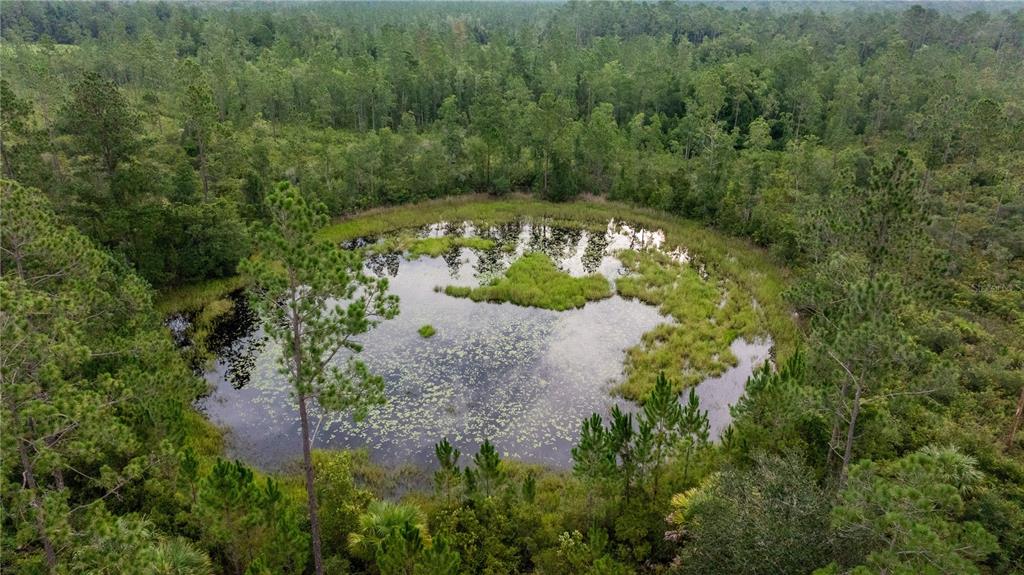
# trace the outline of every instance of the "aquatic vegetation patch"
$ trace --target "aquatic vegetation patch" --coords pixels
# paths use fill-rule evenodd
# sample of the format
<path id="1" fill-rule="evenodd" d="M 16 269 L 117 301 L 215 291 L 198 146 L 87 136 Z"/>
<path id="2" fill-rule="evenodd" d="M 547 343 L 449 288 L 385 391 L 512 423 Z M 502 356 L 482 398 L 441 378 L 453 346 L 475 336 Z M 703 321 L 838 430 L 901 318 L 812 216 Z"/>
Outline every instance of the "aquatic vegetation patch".
<path id="1" fill-rule="evenodd" d="M 439 257 L 456 249 L 467 248 L 478 250 L 489 250 L 495 246 L 495 242 L 491 239 L 472 236 L 449 236 L 418 238 L 410 234 L 402 234 L 394 236 L 386 237 L 367 249 L 373 253 L 406 253 L 411 260 L 422 256 L 433 257 Z"/>
<path id="2" fill-rule="evenodd" d="M 627 351 L 626 378 L 617 390 L 626 397 L 635 400 L 644 400 L 659 372 L 670 373 L 680 391 L 707 378 L 719 375 L 737 362 L 728 347 L 738 337 L 750 338 L 764 333 L 758 314 L 749 296 L 727 278 L 705 278 L 691 265 L 680 263 L 664 252 L 653 250 L 623 250 L 617 255 L 631 274 L 616 282 L 619 295 L 657 306 L 662 313 L 673 318 L 676 322 L 662 324 L 643 335 L 641 343 Z"/>
<path id="3" fill-rule="evenodd" d="M 200 369 L 216 357 L 216 344 L 211 341 L 218 322 L 221 318 L 231 315 L 234 310 L 234 301 L 228 297 L 224 297 L 207 302 L 197 309 L 188 310 L 176 313 L 173 319 L 177 330 L 175 336 L 178 340 L 180 345 L 184 345 L 183 354 L 187 364 Z"/>
<path id="4" fill-rule="evenodd" d="M 245 287 L 247 279 L 240 275 L 215 279 L 159 292 L 156 297 L 154 303 L 157 310 L 160 314 L 165 316 L 177 313 L 190 312 L 202 313 L 203 308 L 226 297 L 230 293 Z"/>
<path id="5" fill-rule="evenodd" d="M 419 335 L 424 338 L 430 338 L 436 334 L 436 330 L 431 324 L 422 325 L 418 330 Z"/>
<path id="6" fill-rule="evenodd" d="M 580 277 L 574 277 L 558 268 L 549 256 L 540 252 L 529 252 L 518 259 L 506 270 L 505 274 L 480 287 L 447 286 L 444 291 L 448 296 L 468 298 L 478 302 L 509 302 L 517 305 L 561 311 L 583 307 L 587 302 L 608 298 L 613 293 L 607 279 L 598 273 Z"/>

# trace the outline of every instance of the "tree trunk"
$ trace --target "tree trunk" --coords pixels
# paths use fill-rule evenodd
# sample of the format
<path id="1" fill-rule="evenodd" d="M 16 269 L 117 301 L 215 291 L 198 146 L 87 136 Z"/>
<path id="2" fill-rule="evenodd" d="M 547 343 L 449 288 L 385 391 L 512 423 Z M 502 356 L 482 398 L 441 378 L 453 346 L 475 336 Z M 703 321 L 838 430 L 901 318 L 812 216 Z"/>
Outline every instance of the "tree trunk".
<path id="1" fill-rule="evenodd" d="M 39 498 L 37 484 L 30 459 L 23 440 L 18 438 L 19 451 L 25 482 L 32 493 L 30 505 L 34 509 L 35 520 L 38 536 L 42 544 L 49 572 L 56 573 L 56 556 L 54 547 L 46 532 L 46 525 L 45 514 L 42 503 Z"/>
<path id="2" fill-rule="evenodd" d="M 309 426 L 305 395 L 300 393 L 299 398 L 299 407 L 303 441 L 303 449 L 305 480 L 311 527 L 311 540 L 314 559 L 315 574 L 320 575 L 324 573 L 322 560 L 321 541 L 318 511 L 318 505 L 314 481 L 314 473 L 309 436 Z"/>
<path id="3" fill-rule="evenodd" d="M 688 477 L 692 446 L 691 445 L 687 445 L 685 453 L 684 468 L 684 482 L 688 482 Z"/>
<path id="4" fill-rule="evenodd" d="M 843 459 L 839 477 L 839 483 L 840 487 L 844 486 L 846 482 L 848 469 L 852 455 L 852 448 L 855 435 L 856 422 L 859 412 L 862 387 L 858 381 L 855 386 L 853 401 L 851 409 L 850 418 L 848 427 Z"/>
<path id="5" fill-rule="evenodd" d="M 657 502 L 658 497 L 660 478 L 660 469 L 662 461 L 662 443 L 659 441 L 655 457 L 655 463 L 651 473 L 653 477 L 653 499 Z"/>
<path id="6" fill-rule="evenodd" d="M 544 195 L 547 196 L 548 194 L 548 153 L 546 150 L 544 154 L 543 169 L 543 187 Z"/>
<path id="7" fill-rule="evenodd" d="M 198 140 L 199 150 L 199 162 L 200 172 L 203 188 L 203 195 L 204 201 L 209 201 L 209 182 L 206 157 L 205 142 L 205 138 L 199 136 Z"/>
<path id="8" fill-rule="evenodd" d="M 63 174 L 57 152 L 57 148 L 55 143 L 56 135 L 53 123 L 50 118 L 48 105 L 44 101 L 42 105 L 42 112 L 47 132 L 50 155 L 51 167 L 55 178 L 59 181 L 63 181 Z"/>
<path id="9" fill-rule="evenodd" d="M 488 191 L 492 191 L 491 180 L 491 150 L 488 144 L 487 149 L 485 156 L 485 183 Z"/>
<path id="10" fill-rule="evenodd" d="M 1011 449 L 1015 439 L 1015 436 L 1020 426 L 1022 419 L 1024 416 L 1024 387 L 1022 387 L 1016 407 L 1015 414 L 1006 441 L 1006 448 Z"/>
<path id="11" fill-rule="evenodd" d="M 849 384 L 849 378 L 844 378 L 842 387 L 834 415 L 834 420 L 827 458 L 827 465 L 832 468 L 835 457 L 835 451 L 839 442 L 841 434 L 842 411 L 843 403 L 848 392 Z"/>
<path id="12" fill-rule="evenodd" d="M 10 164 L 6 146 L 5 146 L 1 134 L 0 136 L 0 163 L 3 167 L 2 172 L 5 177 L 9 179 L 14 179 L 14 174 Z"/>
<path id="13" fill-rule="evenodd" d="M 293 272 L 290 274 L 292 345 L 292 360 L 298 399 L 301 426 L 305 481 L 307 494 L 307 499 L 311 528 L 311 540 L 315 571 L 316 575 L 323 575 L 324 571 L 323 567 L 318 509 L 314 480 L 314 470 L 311 452 L 309 425 L 305 391 L 302 386 L 301 376 L 302 372 L 302 361 L 300 320 L 298 308 L 298 297 L 299 283 Z"/>

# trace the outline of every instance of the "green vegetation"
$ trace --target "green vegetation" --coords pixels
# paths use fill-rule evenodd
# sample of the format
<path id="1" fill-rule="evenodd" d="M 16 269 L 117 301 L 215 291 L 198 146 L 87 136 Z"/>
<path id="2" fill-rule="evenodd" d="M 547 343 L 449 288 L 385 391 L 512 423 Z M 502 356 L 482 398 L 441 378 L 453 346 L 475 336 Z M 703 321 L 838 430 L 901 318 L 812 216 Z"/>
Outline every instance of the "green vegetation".
<path id="1" fill-rule="evenodd" d="M 62 223 L 40 192 L 6 180 L 0 182 L 3 227 L 0 330 L 3 397 L 4 477 L 2 485 L 5 527 L 16 522 L 30 542 L 30 552 L 4 552 L 4 569 L 19 572 L 55 571 L 62 564 L 72 571 L 90 572 L 119 560 L 130 566 L 132 558 L 164 557 L 173 568 L 209 565 L 208 557 L 191 542 L 165 535 L 174 513 L 174 503 L 166 498 L 178 475 L 173 457 L 178 449 L 197 449 L 211 455 L 221 448 L 216 431 L 189 406 L 205 387 L 192 375 L 172 345 L 153 308 L 147 284 L 76 230 Z M 117 503 L 107 496 L 130 489 L 153 512 L 147 516 L 119 516 Z M 115 558 L 103 552 L 112 545 L 120 550 Z M 71 557 L 64 552 L 71 546 L 79 551 Z"/>
<path id="2" fill-rule="evenodd" d="M 271 224 L 258 232 L 256 239 L 261 251 L 241 265 L 242 273 L 252 279 L 251 298 L 262 317 L 265 332 L 282 346 L 277 363 L 294 389 L 301 425 L 302 451 L 314 566 L 318 575 L 324 571 L 320 524 L 313 463 L 311 431 L 307 404 L 314 401 L 323 410 L 352 411 L 355 417 L 363 417 L 369 406 L 383 401 L 383 379 L 370 373 L 363 363 L 351 357 L 342 368 L 330 365 L 330 360 L 340 351 L 359 352 L 350 339 L 367 332 L 384 320 L 392 318 L 398 313 L 398 298 L 387 293 L 389 281 L 365 275 L 362 270 L 363 260 L 358 252 L 337 249 L 326 242 L 316 240 L 313 233 L 325 224 L 321 206 L 308 204 L 297 188 L 283 182 L 267 199 L 266 208 Z"/>
<path id="3" fill-rule="evenodd" d="M 478 302 L 510 302 L 516 305 L 535 307 L 560 311 L 582 307 L 588 302 L 610 297 L 612 293 L 608 280 L 600 274 L 593 274 L 579 278 L 573 277 L 556 266 L 549 256 L 539 252 L 531 252 L 524 255 L 511 264 L 502 277 L 496 278 L 485 285 L 474 288 L 448 286 L 443 290 L 448 296 L 468 298 Z"/>
<path id="4" fill-rule="evenodd" d="M 617 289 L 622 296 L 635 298 L 658 307 L 662 313 L 673 318 L 675 322 L 662 324 L 644 335 L 641 344 L 629 350 L 627 362 L 627 379 L 619 388 L 627 398 L 644 399 L 658 373 L 680 374 L 680 388 L 698 383 L 707 377 L 719 374 L 736 362 L 728 348 L 735 338 L 764 335 L 764 322 L 747 295 L 729 277 L 704 279 L 693 265 L 681 264 L 662 252 L 653 250 L 638 251 L 629 250 L 618 253 L 622 262 L 632 274 L 617 280 Z"/>
<path id="5" fill-rule="evenodd" d="M 245 277 L 238 275 L 214 279 L 162 291 L 157 294 L 155 300 L 155 306 L 158 313 L 165 316 L 183 312 L 201 310 L 213 302 L 222 300 L 229 294 L 245 287 Z"/>
<path id="6" fill-rule="evenodd" d="M 41 2 L 3 2 L 0 93 L 0 408 L 0 571 L 14 573 L 152 572 L 247 575 L 274 573 L 948 573 L 1008 575 L 1024 571 L 1024 343 L 1024 10 L 1014 3 L 764 3 L 305 3 Z M 277 332 L 299 397 L 316 392 L 327 407 L 361 407 L 360 386 L 323 368 L 326 351 L 369 325 L 356 306 L 349 323 L 325 320 L 324 298 L 344 291 L 336 263 L 358 280 L 359 256 L 326 244 L 443 221 L 509 222 L 521 216 L 602 230 L 609 217 L 665 232 L 667 246 L 684 248 L 700 260 L 683 266 L 647 252 L 623 254 L 637 275 L 618 286 L 622 293 L 656 304 L 677 319 L 632 350 L 627 394 L 648 397 L 641 410 L 584 421 L 570 474 L 500 459 L 501 446 L 484 442 L 468 463 L 441 437 L 433 492 L 402 484 L 384 493 L 373 480 L 392 477 L 353 453 L 308 453 L 300 468 L 272 476 L 224 459 L 221 436 L 192 406 L 206 388 L 174 348 L 152 301 L 160 289 L 160 312 L 190 311 L 206 323 L 225 310 L 239 262 L 248 261 L 266 317 L 289 271 L 309 284 L 311 300 L 291 311 L 310 331 Z M 676 402 L 675 391 L 731 361 L 720 349 L 734 336 L 768 332 L 775 340 L 774 362 L 753 376 L 721 441 L 708 443 L 698 404 Z M 295 214 L 299 239 L 281 234 L 281 214 Z M 434 240 L 416 247 L 425 254 L 447 253 L 455 246 Z"/>
<path id="7" fill-rule="evenodd" d="M 770 332 L 780 356 L 785 356 L 795 351 L 798 334 L 792 318 L 792 308 L 783 298 L 789 271 L 773 260 L 763 250 L 747 241 L 728 237 L 690 221 L 667 217 L 664 213 L 613 202 L 578 201 L 558 203 L 542 202 L 522 195 L 498 199 L 484 196 L 466 196 L 377 210 L 326 227 L 317 235 L 334 243 L 370 235 L 386 234 L 443 221 L 470 221 L 479 226 L 498 225 L 526 217 L 560 226 L 604 231 L 609 220 L 625 221 L 642 228 L 665 231 L 664 252 L 684 249 L 699 256 L 714 282 L 724 282 L 721 289 L 734 290 L 736 297 L 727 300 L 724 293 L 713 298 L 715 306 L 724 300 L 732 310 L 746 306 L 746 300 L 738 295 L 744 293 L 757 302 L 757 307 L 747 310 L 761 322 L 756 328 L 734 329 L 734 335 Z M 466 291 L 455 286 L 453 296 L 468 297 Z M 394 240 L 385 239 L 384 246 Z M 651 301 L 655 305 L 661 305 L 660 301 Z"/>
<path id="8" fill-rule="evenodd" d="M 398 230 L 418 227 L 442 221 L 470 221 L 483 225 L 495 225 L 508 222 L 524 216 L 536 218 L 552 218 L 561 223 L 567 224 L 575 221 L 579 226 L 604 226 L 613 210 L 604 209 L 603 205 L 580 202 L 567 204 L 538 201 L 534 197 L 526 195 L 515 195 L 499 198 L 487 195 L 473 194 L 418 203 L 414 207 L 402 206 L 374 209 L 344 219 L 325 228 L 319 235 L 330 241 L 340 241 L 361 237 L 378 235 Z M 617 207 L 631 210 L 628 206 L 621 205 Z"/>
<path id="9" fill-rule="evenodd" d="M 438 257 L 455 249 L 464 248 L 479 250 L 487 250 L 493 248 L 494 244 L 493 240 L 476 237 L 447 236 L 423 238 L 417 238 L 407 233 L 402 233 L 398 235 L 388 237 L 368 248 L 378 253 L 404 252 L 413 259 L 423 256 Z M 322 233 L 320 237 L 335 235 Z"/>
<path id="10" fill-rule="evenodd" d="M 493 247 L 494 242 L 485 238 L 467 237 L 447 237 L 429 238 L 420 239 L 412 243 L 408 249 L 410 256 L 417 257 L 425 255 L 431 257 L 437 257 L 454 249 L 461 248 L 469 248 L 479 250 L 486 250 Z"/>
<path id="11" fill-rule="evenodd" d="M 419 335 L 424 338 L 430 338 L 436 334 L 436 329 L 431 325 L 428 324 L 421 326 L 418 330 Z"/>

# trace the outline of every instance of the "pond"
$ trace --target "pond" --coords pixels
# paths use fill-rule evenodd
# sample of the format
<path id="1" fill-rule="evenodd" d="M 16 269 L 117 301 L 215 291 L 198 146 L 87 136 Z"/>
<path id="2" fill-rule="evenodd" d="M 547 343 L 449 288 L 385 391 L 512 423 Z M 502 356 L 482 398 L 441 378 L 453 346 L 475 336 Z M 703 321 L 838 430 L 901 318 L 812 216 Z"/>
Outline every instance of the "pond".
<path id="1" fill-rule="evenodd" d="M 571 467 L 571 448 L 576 442 L 581 420 L 595 412 L 606 414 L 616 402 L 631 411 L 637 406 L 611 393 L 622 378 L 626 351 L 658 324 L 672 322 L 655 307 L 614 295 L 572 310 L 558 311 L 452 297 L 435 288 L 442 286 L 477 286 L 501 274 L 525 252 L 541 251 L 572 277 L 598 273 L 613 282 L 627 272 L 614 254 L 621 249 L 662 249 L 664 234 L 611 221 L 602 233 L 523 220 L 508 224 L 481 228 L 467 222 L 434 224 L 411 232 L 415 238 L 481 237 L 490 240 L 485 247 L 451 247 L 439 257 L 410 257 L 407 253 L 370 253 L 365 264 L 371 272 L 389 277 L 392 292 L 400 297 L 401 314 L 362 337 L 362 360 L 385 380 L 387 403 L 371 409 L 367 418 L 356 423 L 349 414 L 325 414 L 313 409 L 314 446 L 318 448 L 366 448 L 377 463 L 433 465 L 433 445 L 445 437 L 468 455 L 487 437 L 505 457 L 563 468 Z M 205 375 L 213 390 L 199 405 L 209 418 L 228 432 L 229 453 L 265 469 L 275 469 L 301 455 L 298 418 L 288 385 L 276 371 L 277 344 L 266 340 L 242 294 L 235 293 L 232 311 L 215 322 L 206 344 L 217 356 Z M 729 406 L 737 400 L 754 367 L 767 359 L 770 342 L 735 339 L 731 348 L 738 365 L 698 386 L 698 394 L 710 418 L 714 437 L 729 423 Z M 379 246 L 394 238 L 364 238 L 344 245 L 350 248 Z M 424 324 L 434 327 L 436 334 L 426 339 L 417 332 Z M 179 318 L 171 324 L 180 334 L 185 320 Z M 690 261 L 686 252 L 675 252 L 678 261 Z"/>

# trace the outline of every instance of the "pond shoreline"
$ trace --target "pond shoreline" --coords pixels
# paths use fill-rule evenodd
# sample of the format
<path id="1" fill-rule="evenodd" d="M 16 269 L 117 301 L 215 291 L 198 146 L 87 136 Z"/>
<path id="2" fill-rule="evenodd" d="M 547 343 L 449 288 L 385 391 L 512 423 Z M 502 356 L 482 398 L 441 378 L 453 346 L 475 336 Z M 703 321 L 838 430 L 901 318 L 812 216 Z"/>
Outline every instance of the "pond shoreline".
<path id="1" fill-rule="evenodd" d="M 749 366 L 763 360 L 771 343 L 763 343 L 775 341 L 777 348 L 779 340 L 770 326 L 778 320 L 779 315 L 771 316 L 773 307 L 778 309 L 780 301 L 775 300 L 773 305 L 773 293 L 764 289 L 773 287 L 774 282 L 781 281 L 781 274 L 762 259 L 764 254 L 754 254 L 754 258 L 747 252 L 731 253 L 727 246 L 719 246 L 708 255 L 688 244 L 683 244 L 680 240 L 688 238 L 696 241 L 698 245 L 707 245 L 708 237 L 716 236 L 714 232 L 692 227 L 686 222 L 676 222 L 659 218 L 655 223 L 664 225 L 664 228 L 657 228 L 660 235 L 658 245 L 677 253 L 687 254 L 686 264 L 691 256 L 696 257 L 699 264 L 711 270 L 711 274 L 722 274 L 739 287 L 755 279 L 767 279 L 771 281 L 760 283 L 761 289 L 750 297 L 760 302 L 763 297 L 769 304 L 755 306 L 760 313 L 758 323 L 761 336 L 754 333 L 745 337 L 742 333 L 720 354 L 715 354 L 715 361 L 726 361 L 718 370 L 718 374 L 713 373 L 711 378 L 701 378 L 694 380 L 692 384 L 718 378 L 733 381 L 732 390 L 736 391 L 735 379 L 739 378 L 743 380 L 739 385 L 739 393 L 742 393 L 742 384 L 746 378 L 737 372 L 738 367 L 753 371 Z M 522 222 L 522 212 L 531 212 L 533 217 L 527 217 L 527 221 L 540 219 L 544 223 L 544 227 L 559 228 L 563 227 L 568 230 L 580 230 L 572 234 L 595 234 L 603 227 L 608 229 L 612 228 L 606 219 L 613 211 L 619 215 L 611 221 L 624 218 L 632 222 L 631 216 L 640 219 L 648 219 L 651 215 L 608 203 L 577 202 L 572 204 L 550 204 L 542 202 L 529 202 L 519 198 L 482 201 L 478 199 L 469 199 L 460 198 L 456 201 L 448 200 L 431 203 L 431 207 L 416 211 L 413 206 L 386 209 L 388 217 L 376 217 L 385 212 L 375 212 L 371 225 L 356 219 L 348 219 L 343 222 L 328 227 L 323 234 L 339 242 L 338 238 L 353 239 L 350 235 L 353 230 L 364 230 L 371 228 L 378 230 L 388 230 L 376 235 L 391 233 L 396 231 L 392 226 L 418 218 L 437 217 L 439 213 L 450 214 L 449 217 L 460 216 L 468 210 L 474 210 L 483 217 L 473 226 L 465 226 L 468 231 L 479 225 L 497 225 L 492 222 L 502 222 L 508 226 L 513 220 L 507 218 L 515 218 Z M 520 255 L 527 249 L 521 246 L 513 250 L 486 242 L 472 242 L 476 248 L 453 247 L 451 252 L 452 256 L 416 258 L 427 260 L 445 261 L 447 265 L 451 265 L 451 257 L 458 257 L 468 260 L 480 257 L 476 253 L 484 254 L 487 247 L 493 254 Z M 534 462 L 551 466 L 555 469 L 565 469 L 567 462 L 568 452 L 573 443 L 571 439 L 578 430 L 579 417 L 571 421 L 571 430 L 555 433 L 566 437 L 562 459 L 556 461 L 535 458 L 520 452 L 509 446 L 504 455 L 529 463 Z M 242 456 L 251 462 L 255 459 L 265 459 L 266 454 L 239 447 L 245 441 L 239 441 L 238 434 L 227 432 L 228 444 L 235 444 L 235 448 L 229 448 L 229 453 Z M 436 340 L 444 341 L 446 333 L 453 329 L 442 327 L 434 337 L 423 339 L 416 331 L 426 323 L 433 325 L 437 323 L 428 317 L 417 319 L 419 322 L 412 331 L 420 345 L 428 345 Z M 451 219 L 443 219 L 441 224 L 424 229 L 423 233 L 430 237 L 444 237 L 447 233 L 446 226 L 454 229 L 464 224 L 456 222 Z M 736 345 L 749 347 L 753 346 L 759 350 L 757 357 L 749 358 L 735 351 Z M 736 401 L 732 399 L 713 408 L 719 411 L 710 418 L 716 420 L 728 416 L 728 404 Z M 277 462 L 269 465 L 257 463 L 260 467 L 278 469 L 286 464 L 287 458 L 280 454 L 271 458 Z M 445 428 L 439 428 L 426 439 L 421 435 L 419 441 L 426 441 L 428 445 L 440 440 L 444 434 Z M 741 270 L 749 276 L 743 281 L 735 281 L 729 273 L 732 269 Z M 390 257 L 386 254 L 376 254 L 382 258 L 378 263 L 383 269 L 396 264 L 392 261 L 383 261 Z M 433 462 L 428 458 L 421 457 L 415 462 L 419 465 L 425 464 L 428 468 Z M 605 388 L 603 395 L 611 400 L 622 401 L 610 394 L 611 388 Z M 755 259 L 755 265 L 737 266 L 740 261 Z M 224 300 L 224 294 L 216 294 L 209 299 L 215 302 Z M 225 430 L 224 422 L 213 416 L 213 422 Z M 286 412 L 292 405 L 283 398 L 283 406 Z M 472 445 L 463 445 L 464 452 L 472 451 Z M 533 427 L 542 428 L 537 422 L 547 420 L 542 418 L 534 422 Z M 566 337 L 571 340 L 576 340 L 581 336 L 578 334 Z M 426 412 L 421 419 L 437 419 L 436 415 L 428 418 Z M 771 334 L 771 339 L 758 341 L 757 337 L 763 338 Z M 377 463 L 386 463 L 385 459 L 377 456 Z M 637 222 L 632 225 L 638 229 L 643 222 Z M 466 242 L 453 242 L 453 246 L 466 244 Z M 318 441 L 315 447 L 322 449 L 323 445 Z M 330 441 L 330 448 L 334 449 L 338 446 Z M 784 329 L 781 340 L 785 342 L 786 334 Z M 412 265 L 410 261 L 405 261 L 402 266 Z M 587 304 L 584 308 L 596 305 L 592 302 Z M 722 430 L 716 429 L 713 435 L 717 435 Z M 501 441 L 494 441 L 502 449 Z M 471 437 L 478 442 L 482 437 Z M 576 416 L 585 416 L 590 413 L 581 413 Z M 447 282 L 437 281 L 437 286 Z M 403 307 L 403 313 L 407 312 L 409 308 Z M 751 337 L 756 338 L 748 340 L 740 338 Z M 330 436 L 330 432 L 325 432 L 323 436 Z M 579 264 L 578 254 L 574 261 Z M 785 317 L 791 328 L 793 324 Z M 378 449 L 383 449 L 382 444 L 378 444 Z M 285 448 L 294 453 L 295 449 Z M 656 301 L 648 301 L 647 303 L 659 303 Z M 476 304 L 489 306 L 495 304 Z M 406 400 L 398 398 L 399 403 Z M 710 395 L 707 401 L 714 399 Z M 467 233 L 476 234 L 475 230 Z M 739 362 L 735 367 L 732 362 Z M 692 261 L 694 267 L 698 264 Z M 698 390 L 704 389 L 698 385 Z M 344 448 L 351 447 L 343 444 Z M 208 292 L 215 293 L 215 289 Z M 631 312 L 627 317 L 636 312 Z"/>

